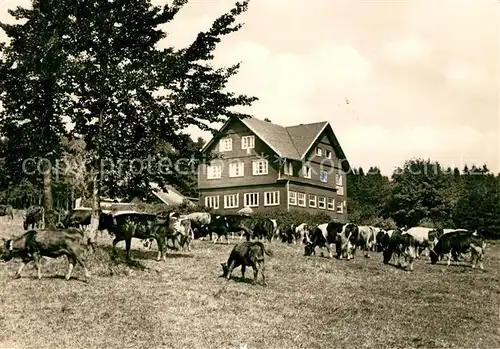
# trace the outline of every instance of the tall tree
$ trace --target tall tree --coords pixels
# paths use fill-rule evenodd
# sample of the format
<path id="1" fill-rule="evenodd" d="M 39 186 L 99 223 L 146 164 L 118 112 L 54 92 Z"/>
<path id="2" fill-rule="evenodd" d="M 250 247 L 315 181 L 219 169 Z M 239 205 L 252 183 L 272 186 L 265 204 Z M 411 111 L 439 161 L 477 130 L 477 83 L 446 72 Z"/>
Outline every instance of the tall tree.
<path id="1" fill-rule="evenodd" d="M 230 116 L 245 117 L 230 108 L 240 105 L 248 105 L 257 98 L 233 94 L 225 90 L 229 78 L 238 72 L 238 65 L 220 69 L 213 68 L 210 63 L 213 57 L 212 52 L 223 36 L 241 29 L 241 24 L 234 24 L 236 16 L 247 10 L 248 1 L 237 3 L 230 12 L 219 17 L 208 31 L 200 33 L 192 44 L 185 49 L 160 48 L 160 42 L 167 34 L 157 26 L 170 22 L 187 1 L 175 0 L 172 5 L 166 5 L 162 8 L 152 5 L 150 0 L 120 0 L 112 2 L 101 0 L 89 0 L 76 5 L 74 21 L 77 28 L 73 40 L 80 53 L 71 57 L 73 93 L 76 97 L 72 115 L 75 131 L 83 136 L 88 147 L 104 165 L 99 168 L 103 170 L 99 177 L 114 195 L 127 195 L 132 191 L 139 196 L 146 196 L 150 189 L 149 182 L 168 183 L 172 173 L 171 161 L 166 161 L 161 150 L 162 144 L 167 143 L 175 149 L 183 149 L 185 138 L 181 131 L 189 125 L 195 125 L 204 130 L 211 130 L 210 123 L 223 121 Z M 99 127 L 98 116 L 102 116 L 102 127 Z"/>
<path id="2" fill-rule="evenodd" d="M 23 163 L 29 159 L 42 174 L 45 207 L 49 212 L 53 207 L 51 186 L 52 174 L 51 166 L 61 153 L 60 137 L 65 131 L 62 119 L 64 107 L 69 97 L 61 83 L 63 75 L 67 46 L 63 39 L 63 33 L 68 24 L 68 20 L 64 10 L 68 4 L 64 3 L 55 4 L 50 1 L 33 0 L 31 9 L 19 7 L 8 12 L 18 20 L 27 20 L 21 24 L 10 24 L 0 23 L 0 27 L 11 41 L 1 46 L 2 54 L 0 65 L 0 99 L 3 109 L 0 115 L 0 133 L 8 137 L 6 165 L 9 169 L 8 177 L 11 183 L 18 183 L 25 177 Z"/>

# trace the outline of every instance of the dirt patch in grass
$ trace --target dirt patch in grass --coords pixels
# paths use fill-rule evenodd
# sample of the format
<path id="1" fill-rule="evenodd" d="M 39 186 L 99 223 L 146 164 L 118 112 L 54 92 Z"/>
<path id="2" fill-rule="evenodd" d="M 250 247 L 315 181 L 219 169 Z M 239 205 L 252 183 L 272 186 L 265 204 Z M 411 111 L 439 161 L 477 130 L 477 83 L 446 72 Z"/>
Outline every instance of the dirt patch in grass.
<path id="1" fill-rule="evenodd" d="M 77 266 L 69 283 L 62 279 L 68 266 L 65 258 L 45 261 L 42 270 L 45 278 L 37 281 L 34 267 L 26 267 L 22 279 L 12 280 L 19 261 L 0 264 L 0 348 L 239 348 L 241 343 L 247 343 L 248 348 L 444 348 L 499 348 L 500 244 L 489 244 L 485 264 L 486 271 L 472 270 L 468 264 L 447 267 L 442 263 L 432 266 L 427 259 L 416 260 L 413 273 L 383 264 L 381 255 L 374 252 L 369 260 L 358 253 L 353 261 L 341 261 L 318 256 L 303 257 L 303 246 L 277 243 L 268 244 L 275 256 L 266 260 L 266 276 L 269 287 L 251 285 L 252 271 L 248 270 L 246 280 L 241 280 L 239 268 L 234 273 L 234 279 L 228 282 L 221 277 L 220 263 L 226 261 L 233 245 L 194 241 L 191 252 L 170 252 L 166 262 L 156 262 L 156 249 L 145 250 L 139 240 L 134 242 L 132 253 L 134 264 L 125 263 L 122 243 L 118 244 L 118 258 L 112 259 L 109 236 L 103 236 L 95 253 L 86 256 L 92 278 L 85 284 L 82 270 Z"/>

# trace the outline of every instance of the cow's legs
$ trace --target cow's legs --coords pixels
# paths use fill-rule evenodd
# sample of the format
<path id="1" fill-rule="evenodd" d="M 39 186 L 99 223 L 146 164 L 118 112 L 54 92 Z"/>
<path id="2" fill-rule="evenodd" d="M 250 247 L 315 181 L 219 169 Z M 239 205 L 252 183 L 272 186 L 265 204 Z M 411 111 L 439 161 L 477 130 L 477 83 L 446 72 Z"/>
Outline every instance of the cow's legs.
<path id="1" fill-rule="evenodd" d="M 84 262 L 83 258 L 79 254 L 73 253 L 73 257 L 76 262 L 82 267 L 84 271 L 84 275 L 87 281 L 90 277 L 90 274 Z M 69 270 L 68 273 L 70 274 Z M 75 264 L 75 262 L 72 263 Z"/>
<path id="2" fill-rule="evenodd" d="M 42 278 L 41 267 L 41 257 L 38 253 L 34 253 L 33 255 L 33 259 L 37 269 L 37 275 L 38 279 L 40 279 Z"/>
<path id="3" fill-rule="evenodd" d="M 368 244 L 366 244 L 364 248 L 365 256 L 366 258 L 370 258 L 370 254 L 369 253 L 371 246 Z"/>
<path id="4" fill-rule="evenodd" d="M 263 285 L 266 286 L 267 286 L 267 284 L 265 276 L 265 265 L 263 261 L 261 264 L 259 263 L 260 265 L 263 282 Z"/>
<path id="5" fill-rule="evenodd" d="M 334 248 L 334 244 L 332 243 L 328 244 L 327 243 L 327 248 L 329 255 L 330 259 L 334 258 L 333 257 L 332 249 Z"/>
<path id="6" fill-rule="evenodd" d="M 218 241 L 219 237 L 219 235 L 217 232 L 215 235 L 215 239 L 213 240 L 213 244 L 214 244 Z"/>
<path id="7" fill-rule="evenodd" d="M 24 260 L 18 269 L 14 277 L 16 279 L 21 277 L 21 273 L 25 266 L 25 265 L 29 263 L 30 262 L 26 262 Z"/>
<path id="8" fill-rule="evenodd" d="M 254 274 L 254 278 L 252 283 L 255 285 L 257 283 L 258 271 L 258 263 L 257 263 L 252 267 Z"/>
<path id="9" fill-rule="evenodd" d="M 116 248 L 117 243 L 123 240 L 123 238 L 115 237 L 115 238 L 112 243 L 112 249 L 113 255 L 117 255 Z"/>
<path id="10" fill-rule="evenodd" d="M 166 247 L 166 243 L 164 243 L 164 240 L 160 237 L 155 237 L 156 243 L 157 241 L 158 250 L 157 261 L 161 261 L 163 259 L 165 262 L 166 260 L 166 254 L 164 251 L 164 247 Z"/>
<path id="11" fill-rule="evenodd" d="M 228 238 L 228 234 L 226 232 L 225 236 L 226 240 L 226 244 L 229 245 L 230 243 Z"/>
<path id="12" fill-rule="evenodd" d="M 130 237 L 129 237 L 125 239 L 126 249 L 126 259 L 129 260 L 130 260 L 130 256 L 131 242 L 132 238 Z"/>
<path id="13" fill-rule="evenodd" d="M 242 279 L 246 278 L 245 277 L 246 265 L 244 264 L 242 264 L 241 269 Z"/>
<path id="14" fill-rule="evenodd" d="M 235 261 L 233 260 L 228 267 L 227 277 L 226 275 L 227 280 L 230 280 L 231 274 L 233 270 L 235 267 Z"/>

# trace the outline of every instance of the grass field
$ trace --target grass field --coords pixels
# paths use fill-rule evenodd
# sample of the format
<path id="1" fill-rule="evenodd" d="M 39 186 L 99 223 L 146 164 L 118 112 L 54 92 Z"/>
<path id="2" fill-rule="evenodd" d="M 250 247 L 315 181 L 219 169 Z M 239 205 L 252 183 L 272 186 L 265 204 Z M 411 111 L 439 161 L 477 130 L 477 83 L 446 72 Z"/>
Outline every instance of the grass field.
<path id="1" fill-rule="evenodd" d="M 136 262 L 133 266 L 110 260 L 109 237 L 102 237 L 99 242 L 101 246 L 94 255 L 86 255 L 92 276 L 90 282 L 85 284 L 82 269 L 77 266 L 70 281 L 63 280 L 67 265 L 65 258 L 46 261 L 42 268 L 44 279 L 38 280 L 33 266 L 26 267 L 22 279 L 11 279 L 21 261 L 0 262 L 0 348 L 201 348 L 239 348 L 244 343 L 249 348 L 465 348 L 500 348 L 499 323 L 500 283 L 500 244 L 489 244 L 485 261 L 485 271 L 472 270 L 468 264 L 447 267 L 443 264 L 431 266 L 427 259 L 417 260 L 413 273 L 382 264 L 380 254 L 372 253 L 372 259 L 366 259 L 358 251 L 354 260 L 349 262 L 315 256 L 303 257 L 303 247 L 278 243 L 265 244 L 274 252 L 274 257 L 266 259 L 267 288 L 239 280 L 240 270 L 235 270 L 235 280 L 227 281 L 222 278 L 220 264 L 226 260 L 233 245 L 194 241 L 191 252 L 170 253 L 166 262 L 155 262 L 156 250 L 141 250 L 137 240 L 132 255 Z M 18 225 L 0 225 L 0 236 L 23 231 Z M 248 269 L 246 278 L 253 278 L 253 273 Z"/>

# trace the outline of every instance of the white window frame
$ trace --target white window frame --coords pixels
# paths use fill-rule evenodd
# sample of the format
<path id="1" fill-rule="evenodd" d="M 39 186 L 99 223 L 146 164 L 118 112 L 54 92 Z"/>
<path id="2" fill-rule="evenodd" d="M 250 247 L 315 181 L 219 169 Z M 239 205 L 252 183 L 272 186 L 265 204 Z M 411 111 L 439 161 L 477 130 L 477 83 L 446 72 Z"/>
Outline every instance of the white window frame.
<path id="1" fill-rule="evenodd" d="M 307 198 L 306 193 L 297 192 L 297 205 L 301 207 L 306 207 L 307 201 L 306 202 Z M 303 204 L 300 203 L 301 199 L 301 195 L 303 199 Z"/>
<path id="2" fill-rule="evenodd" d="M 278 191 L 271 191 L 269 192 L 264 192 L 264 206 L 279 206 L 280 204 L 280 192 Z M 272 198 L 271 199 L 271 200 L 268 199 Z"/>
<path id="3" fill-rule="evenodd" d="M 254 149 L 255 147 L 255 136 L 251 135 L 252 136 L 243 136 L 241 139 L 241 149 L 245 150 L 246 149 Z"/>
<path id="4" fill-rule="evenodd" d="M 227 152 L 232 151 L 232 138 L 228 137 L 224 137 L 226 138 L 222 138 L 219 143 L 219 151 L 222 152 Z"/>
<path id="5" fill-rule="evenodd" d="M 286 161 L 284 164 L 284 174 L 286 175 L 293 176 L 293 164 L 290 162 Z"/>
<path id="6" fill-rule="evenodd" d="M 330 150 L 325 150 L 325 157 L 328 159 L 332 159 L 332 151 Z"/>
<path id="7" fill-rule="evenodd" d="M 318 156 L 322 156 L 322 148 L 318 147 L 316 147 L 315 151 L 315 155 Z"/>
<path id="8" fill-rule="evenodd" d="M 217 196 L 205 196 L 205 206 L 208 207 L 215 209 L 219 209 L 219 195 L 215 195 Z"/>
<path id="9" fill-rule="evenodd" d="M 334 211 L 335 211 L 335 199 L 333 198 L 327 198 L 327 210 Z"/>
<path id="10" fill-rule="evenodd" d="M 229 165 L 229 177 L 244 177 L 244 162 L 231 162 Z"/>
<path id="11" fill-rule="evenodd" d="M 342 174 L 336 174 L 336 185 L 341 186 L 343 185 L 343 178 Z"/>
<path id="12" fill-rule="evenodd" d="M 253 193 L 245 193 L 244 196 L 244 206 L 247 207 L 258 207 L 259 205 L 259 193 L 255 193 L 255 192 Z M 250 197 L 252 196 L 255 197 L 255 202 L 251 203 Z"/>
<path id="13" fill-rule="evenodd" d="M 303 165 L 302 172 L 304 178 L 306 178 L 311 179 L 312 175 L 312 170 L 311 166 L 305 165 Z"/>
<path id="14" fill-rule="evenodd" d="M 326 209 L 326 197 L 322 196 L 318 196 L 317 201 L 318 205 L 317 205 L 319 209 L 324 209 L 322 210 Z"/>
<path id="15" fill-rule="evenodd" d="M 311 194 L 309 194 L 308 197 L 308 206 L 312 208 L 316 208 L 317 206 L 317 195 Z M 311 205 L 311 200 L 313 203 L 313 205 Z M 311 199 L 314 198 L 314 200 Z"/>
<path id="16" fill-rule="evenodd" d="M 207 179 L 220 179 L 222 176 L 222 166 L 221 164 L 217 164 L 215 165 L 207 165 Z M 218 168 L 218 172 L 214 170 L 217 168 Z"/>
<path id="17" fill-rule="evenodd" d="M 336 187 L 337 189 L 337 195 L 343 196 L 344 194 L 344 187 L 342 186 L 338 186 Z"/>
<path id="18" fill-rule="evenodd" d="M 256 160 L 252 161 L 252 165 L 253 175 L 267 175 L 268 173 L 268 166 L 269 168 L 268 160 L 266 159 L 258 159 L 260 160 Z M 265 164 L 263 165 L 262 166 L 262 172 L 259 172 L 260 168 L 260 164 Z"/>
<path id="19" fill-rule="evenodd" d="M 288 196 L 289 205 L 291 205 L 296 206 L 298 204 L 297 197 L 297 192 L 291 191 L 289 191 Z"/>
<path id="20" fill-rule="evenodd" d="M 337 195 L 342 195 L 343 197 L 344 193 L 343 178 L 342 174 L 336 174 L 336 181 Z"/>
<path id="21" fill-rule="evenodd" d="M 337 213 L 343 213 L 344 203 L 342 202 L 341 201 L 339 205 L 337 205 Z"/>
<path id="22" fill-rule="evenodd" d="M 326 183 L 328 180 L 328 172 L 324 170 L 320 170 L 320 181 Z M 324 175 L 324 180 L 323 177 L 323 173 Z"/>
<path id="23" fill-rule="evenodd" d="M 230 194 L 224 195 L 224 208 L 238 208 L 239 206 L 239 194 L 235 193 L 237 194 Z"/>

